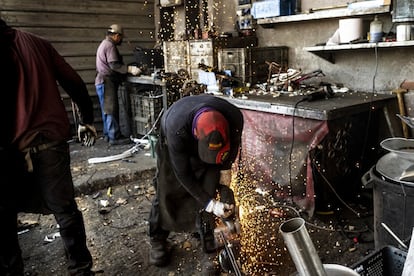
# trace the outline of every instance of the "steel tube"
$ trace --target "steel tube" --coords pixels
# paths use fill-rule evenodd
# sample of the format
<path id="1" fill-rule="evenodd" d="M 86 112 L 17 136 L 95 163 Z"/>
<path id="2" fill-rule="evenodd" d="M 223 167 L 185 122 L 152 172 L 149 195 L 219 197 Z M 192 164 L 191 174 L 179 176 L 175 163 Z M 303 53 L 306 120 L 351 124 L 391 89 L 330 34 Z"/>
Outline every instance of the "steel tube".
<path id="1" fill-rule="evenodd" d="M 317 276 L 327 276 L 326 272 L 322 263 L 311 240 L 306 228 L 304 219 L 298 217 L 296 218 L 290 219 L 281 224 L 279 230 L 283 237 L 285 243 L 293 260 L 298 273 L 301 276 L 306 276 L 310 275 Z"/>

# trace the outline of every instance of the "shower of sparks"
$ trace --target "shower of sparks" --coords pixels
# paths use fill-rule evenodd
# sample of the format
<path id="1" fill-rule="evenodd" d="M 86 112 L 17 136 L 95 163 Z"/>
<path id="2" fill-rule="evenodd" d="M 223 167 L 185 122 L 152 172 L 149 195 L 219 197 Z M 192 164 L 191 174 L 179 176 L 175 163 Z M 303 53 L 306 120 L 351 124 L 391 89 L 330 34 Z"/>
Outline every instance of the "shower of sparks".
<path id="1" fill-rule="evenodd" d="M 290 265 L 290 258 L 289 253 L 286 249 L 282 237 L 278 233 L 279 226 L 284 220 L 284 213 L 289 211 L 281 207 L 275 207 L 273 202 L 266 192 L 262 193 L 257 189 L 259 183 L 246 177 L 240 177 L 236 183 L 232 182 L 239 208 L 240 223 L 242 231 L 240 237 L 242 270 L 249 275 L 265 275 L 269 273 L 275 273 L 280 276 L 279 272 L 286 271 L 286 264 Z"/>
<path id="2" fill-rule="evenodd" d="M 278 233 L 279 225 L 289 216 L 295 215 L 289 208 L 284 206 L 285 203 L 280 203 L 280 205 L 273 200 L 273 196 L 269 192 L 261 190 L 259 187 L 263 185 L 260 180 L 254 180 L 254 175 L 242 176 L 240 175 L 237 180 L 232 182 L 232 189 L 234 190 L 236 201 L 239 207 L 239 216 L 241 228 L 240 243 L 241 247 L 240 262 L 242 265 L 242 269 L 246 274 L 251 275 L 280 275 L 286 272 L 289 266 L 292 267 L 292 264 L 289 253 L 285 247 L 282 236 Z"/>
<path id="3" fill-rule="evenodd" d="M 257 141 L 250 141 L 253 147 L 272 148 L 274 152 L 264 152 L 255 148 L 244 148 L 251 154 L 239 161 L 237 175 L 232 179 L 231 186 L 234 192 L 236 203 L 239 208 L 239 216 L 241 229 L 240 240 L 240 260 L 242 271 L 248 275 L 286 275 L 296 271 L 290 255 L 284 243 L 283 237 L 279 232 L 279 225 L 288 219 L 300 216 L 301 209 L 293 203 L 293 196 L 307 197 L 306 188 L 306 165 L 299 160 L 305 160 L 308 155 L 309 147 L 296 147 L 290 153 L 290 144 L 285 141 L 278 141 L 275 148 L 275 140 L 262 132 Z M 319 231 L 323 230 L 334 231 L 334 227 L 312 225 Z M 314 159 L 315 165 L 320 166 L 318 161 Z M 291 171 L 287 170 L 289 162 L 291 166 Z M 319 241 L 315 241 L 317 247 L 319 247 Z M 277 178 L 280 183 L 273 182 Z M 290 133 L 290 130 L 286 129 L 286 133 Z M 265 126 L 261 125 L 261 130 Z M 291 153 L 291 158 L 287 157 Z"/>

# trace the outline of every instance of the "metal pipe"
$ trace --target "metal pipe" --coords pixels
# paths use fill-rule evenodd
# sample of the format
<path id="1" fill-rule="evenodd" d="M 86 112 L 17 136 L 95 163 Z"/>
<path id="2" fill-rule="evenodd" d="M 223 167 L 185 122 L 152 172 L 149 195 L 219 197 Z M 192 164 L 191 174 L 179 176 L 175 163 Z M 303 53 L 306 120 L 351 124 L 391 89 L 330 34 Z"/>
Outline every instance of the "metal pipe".
<path id="1" fill-rule="evenodd" d="M 405 104 L 404 99 L 404 94 L 408 92 L 406 89 L 402 89 L 400 88 L 392 91 L 392 93 L 396 94 L 397 96 L 398 105 L 400 114 L 402 116 L 406 116 Z M 409 131 L 407 126 L 405 122 L 402 121 L 402 126 L 403 134 L 405 138 L 409 138 Z"/>
<path id="2" fill-rule="evenodd" d="M 306 228 L 304 219 L 298 217 L 288 220 L 281 224 L 279 230 L 283 237 L 286 245 L 292 258 L 296 268 L 300 276 L 306 276 L 310 275 L 317 276 L 325 276 L 327 275 L 323 265 L 310 238 L 309 234 Z"/>
<path id="3" fill-rule="evenodd" d="M 404 249 L 408 249 L 407 245 L 389 228 L 386 224 L 382 222 L 381 225 L 384 228 Z"/>

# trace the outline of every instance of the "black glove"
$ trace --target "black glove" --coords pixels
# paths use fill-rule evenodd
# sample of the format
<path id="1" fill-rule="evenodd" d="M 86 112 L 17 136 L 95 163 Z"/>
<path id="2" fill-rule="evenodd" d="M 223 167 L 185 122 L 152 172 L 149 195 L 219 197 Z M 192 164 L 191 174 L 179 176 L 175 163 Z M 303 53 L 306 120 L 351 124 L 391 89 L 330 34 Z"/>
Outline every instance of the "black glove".
<path id="1" fill-rule="evenodd" d="M 93 125 L 85 124 L 79 124 L 78 131 L 78 138 L 81 143 L 86 146 L 91 146 L 95 144 L 97 136 L 97 133 L 95 128 Z"/>

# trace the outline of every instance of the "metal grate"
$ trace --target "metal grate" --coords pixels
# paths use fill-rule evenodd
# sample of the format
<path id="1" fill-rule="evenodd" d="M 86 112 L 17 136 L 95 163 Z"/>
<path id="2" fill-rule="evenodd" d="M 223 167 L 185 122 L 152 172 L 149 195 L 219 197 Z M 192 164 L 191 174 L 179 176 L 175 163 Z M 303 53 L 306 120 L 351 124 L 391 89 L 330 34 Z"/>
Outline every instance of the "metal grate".
<path id="1" fill-rule="evenodd" d="M 407 255 L 407 253 L 395 247 L 391 246 L 385 246 L 380 250 L 372 253 L 359 262 L 352 266 L 353 270 L 358 273 L 362 276 L 400 276 L 402 273 Z"/>

